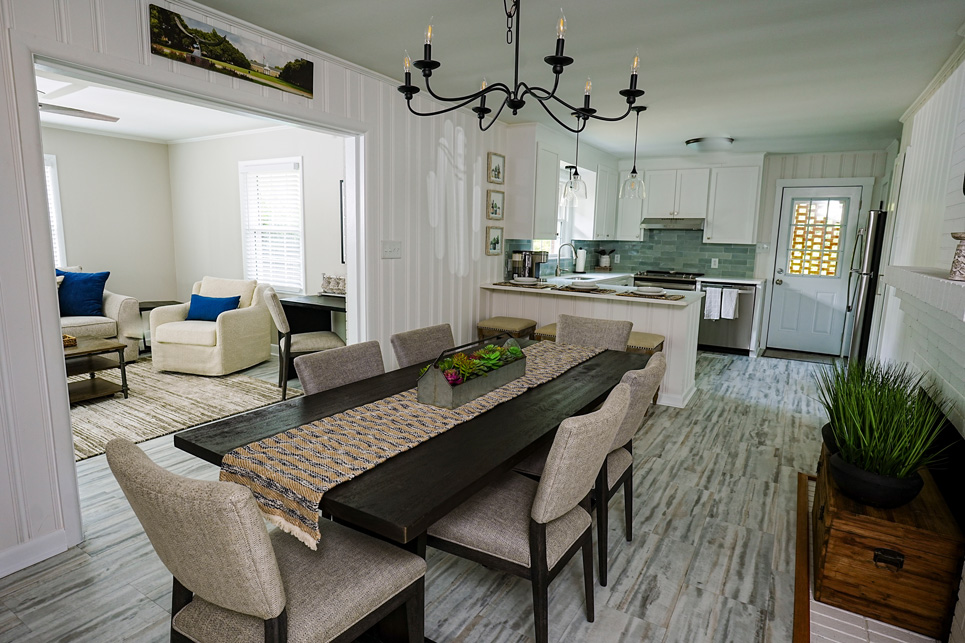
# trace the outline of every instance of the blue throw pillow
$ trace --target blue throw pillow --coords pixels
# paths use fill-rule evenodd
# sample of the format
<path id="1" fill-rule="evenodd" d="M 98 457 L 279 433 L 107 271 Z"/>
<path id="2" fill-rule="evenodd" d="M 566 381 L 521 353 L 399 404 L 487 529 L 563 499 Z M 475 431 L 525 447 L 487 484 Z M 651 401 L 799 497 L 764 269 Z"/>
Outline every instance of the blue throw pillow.
<path id="1" fill-rule="evenodd" d="M 220 298 L 210 297 L 206 297 L 196 294 L 192 294 L 187 320 L 216 321 L 218 316 L 223 312 L 231 310 L 237 309 L 240 301 L 240 296 Z"/>
<path id="2" fill-rule="evenodd" d="M 65 277 L 58 290 L 59 307 L 61 316 L 103 316 L 103 294 L 106 282 L 110 274 L 109 271 L 93 273 L 73 272 L 62 271 L 57 268 L 56 275 Z"/>

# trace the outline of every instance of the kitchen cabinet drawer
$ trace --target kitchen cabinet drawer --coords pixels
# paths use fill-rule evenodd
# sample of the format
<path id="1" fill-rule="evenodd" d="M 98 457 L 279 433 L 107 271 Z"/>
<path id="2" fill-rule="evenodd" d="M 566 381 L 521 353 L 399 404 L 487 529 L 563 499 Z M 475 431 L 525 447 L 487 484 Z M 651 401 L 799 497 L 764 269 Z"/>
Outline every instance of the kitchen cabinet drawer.
<path id="1" fill-rule="evenodd" d="M 703 238 L 704 243 L 735 244 L 752 244 L 756 243 L 760 189 L 760 169 L 757 165 L 745 167 L 727 167 L 713 168 L 711 172 L 709 204 Z"/>

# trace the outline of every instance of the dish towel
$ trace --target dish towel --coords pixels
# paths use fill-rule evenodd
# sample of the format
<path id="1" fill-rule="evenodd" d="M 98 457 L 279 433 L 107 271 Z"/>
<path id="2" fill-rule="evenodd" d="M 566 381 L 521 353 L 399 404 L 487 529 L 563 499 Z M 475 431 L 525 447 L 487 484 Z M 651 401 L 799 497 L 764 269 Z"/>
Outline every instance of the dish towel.
<path id="1" fill-rule="evenodd" d="M 739 290 L 735 288 L 726 288 L 722 290 L 720 312 L 720 317 L 724 319 L 738 319 L 738 300 Z"/>
<path id="2" fill-rule="evenodd" d="M 717 287 L 707 287 L 705 290 L 705 296 L 704 319 L 713 320 L 719 320 L 721 316 L 722 293 L 722 289 Z"/>

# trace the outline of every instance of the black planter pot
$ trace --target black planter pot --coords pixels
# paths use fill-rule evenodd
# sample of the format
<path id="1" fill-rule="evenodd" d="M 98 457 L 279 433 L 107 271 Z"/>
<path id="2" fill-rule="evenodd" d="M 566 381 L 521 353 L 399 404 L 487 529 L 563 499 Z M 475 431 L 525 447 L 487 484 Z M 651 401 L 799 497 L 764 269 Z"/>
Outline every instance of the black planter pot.
<path id="1" fill-rule="evenodd" d="M 828 450 L 829 456 L 838 453 L 839 449 L 830 423 L 826 423 L 822 428 L 821 431 L 824 444 Z"/>
<path id="2" fill-rule="evenodd" d="M 916 472 L 906 478 L 897 478 L 868 472 L 844 461 L 840 454 L 835 454 L 829 459 L 831 476 L 845 495 L 852 499 L 864 504 L 880 508 L 895 508 L 911 502 L 917 497 L 923 486 L 923 481 L 920 475 Z"/>

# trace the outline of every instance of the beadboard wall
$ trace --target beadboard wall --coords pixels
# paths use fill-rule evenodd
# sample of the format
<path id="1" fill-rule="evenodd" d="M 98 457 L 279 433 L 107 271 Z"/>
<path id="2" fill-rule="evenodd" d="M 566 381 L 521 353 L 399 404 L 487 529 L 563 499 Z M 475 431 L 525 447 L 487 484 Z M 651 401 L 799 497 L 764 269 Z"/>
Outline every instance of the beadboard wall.
<path id="1" fill-rule="evenodd" d="M 486 152 L 504 150 L 507 135 L 501 124 L 482 134 L 471 111 L 422 120 L 409 114 L 393 80 L 195 4 L 180 0 L 154 3 L 315 62 L 315 96 L 313 100 L 151 55 L 148 40 L 148 0 L 0 0 L 0 185 L 0 355 L 0 516 L 0 577 L 51 555 L 82 539 L 69 421 L 43 181 L 40 129 L 33 78 L 33 56 L 113 78 L 115 84 L 155 93 L 170 93 L 282 119 L 300 125 L 357 136 L 347 155 L 347 171 L 360 177 L 358 190 L 347 195 L 348 207 L 362 214 L 348 222 L 357 242 L 349 249 L 348 279 L 358 288 L 348 301 L 350 342 L 374 339 L 381 341 L 388 369 L 395 365 L 387 339 L 394 332 L 446 321 L 452 323 L 457 341 L 471 337 L 479 306 L 478 284 L 498 278 L 502 261 L 483 252 Z M 402 259 L 380 260 L 381 241 L 401 241 Z M 435 107 L 420 96 L 415 106 L 423 110 Z"/>

